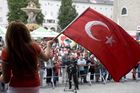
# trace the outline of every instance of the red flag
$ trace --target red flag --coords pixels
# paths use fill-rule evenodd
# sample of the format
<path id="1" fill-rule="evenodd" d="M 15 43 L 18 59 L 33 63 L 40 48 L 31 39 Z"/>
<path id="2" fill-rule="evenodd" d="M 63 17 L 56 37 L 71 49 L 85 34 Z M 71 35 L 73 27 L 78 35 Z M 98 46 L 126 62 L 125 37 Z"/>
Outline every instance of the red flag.
<path id="1" fill-rule="evenodd" d="M 81 15 L 70 25 L 64 30 L 63 34 L 64 34 L 84 47 L 93 53 L 101 62 L 107 69 L 112 76 L 115 81 L 119 81 L 121 78 L 123 76 L 128 73 L 131 69 L 135 67 L 137 63 L 140 59 L 140 48 L 137 42 L 129 35 L 118 25 L 114 22 L 108 18 L 90 8 L 89 8 Z"/>

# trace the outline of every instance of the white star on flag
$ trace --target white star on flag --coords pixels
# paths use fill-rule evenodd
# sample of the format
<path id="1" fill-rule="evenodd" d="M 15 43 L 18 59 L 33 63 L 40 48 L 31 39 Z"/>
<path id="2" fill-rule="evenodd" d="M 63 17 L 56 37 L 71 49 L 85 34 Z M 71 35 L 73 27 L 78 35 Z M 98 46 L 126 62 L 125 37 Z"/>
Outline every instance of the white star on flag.
<path id="1" fill-rule="evenodd" d="M 109 45 L 112 46 L 112 43 L 116 41 L 113 39 L 113 36 L 109 37 L 106 37 L 106 39 L 107 39 L 105 43 L 107 44 L 111 44 Z"/>

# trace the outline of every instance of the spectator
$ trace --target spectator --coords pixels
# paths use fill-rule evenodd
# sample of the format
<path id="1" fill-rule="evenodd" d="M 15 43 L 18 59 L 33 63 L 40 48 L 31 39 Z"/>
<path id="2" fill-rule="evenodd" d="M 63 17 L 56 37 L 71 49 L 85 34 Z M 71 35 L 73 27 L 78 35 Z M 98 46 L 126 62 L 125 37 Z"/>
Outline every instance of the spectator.
<path id="1" fill-rule="evenodd" d="M 140 78 L 140 60 L 138 63 L 138 78 Z"/>
<path id="2" fill-rule="evenodd" d="M 57 81 L 59 80 L 60 70 L 61 66 L 61 62 L 58 56 L 56 54 L 53 59 L 54 63 L 54 70 L 53 68 L 54 72 L 53 75 L 54 73 L 54 85 L 56 86 Z"/>
<path id="3" fill-rule="evenodd" d="M 136 80 L 136 69 L 138 68 L 138 64 L 132 69 L 133 71 L 132 72 L 132 76 L 133 80 Z"/>
<path id="4" fill-rule="evenodd" d="M 77 61 L 77 65 L 79 66 L 79 73 L 81 77 L 81 81 L 84 81 L 82 82 L 87 83 L 86 76 L 85 68 L 84 67 L 86 64 L 86 60 L 84 59 L 82 53 Z"/>
<path id="5" fill-rule="evenodd" d="M 77 63 L 75 58 L 71 55 L 70 57 L 70 61 L 68 66 L 67 67 L 68 78 L 69 84 L 69 89 L 73 88 L 72 87 L 72 80 L 74 82 L 75 90 L 78 89 L 79 89 L 78 80 L 78 68 Z"/>
<path id="6" fill-rule="evenodd" d="M 95 66 L 95 78 L 96 82 L 99 82 L 100 76 L 101 63 L 100 62 L 97 58 L 94 62 Z"/>
<path id="7" fill-rule="evenodd" d="M 71 61 L 70 60 L 69 56 L 70 56 L 68 51 L 66 50 L 65 49 L 64 56 L 62 56 L 62 69 L 61 69 L 63 74 L 62 75 L 62 79 L 63 81 L 61 82 L 67 81 L 65 80 L 66 78 L 65 79 L 66 75 L 66 66 L 69 64 L 67 63 Z"/>
<path id="8" fill-rule="evenodd" d="M 92 54 L 90 57 L 90 64 L 89 68 L 90 76 L 90 80 L 93 80 L 94 78 L 95 69 L 94 60 L 94 56 Z"/>
<path id="9" fill-rule="evenodd" d="M 5 84 L 2 82 L 0 82 L 0 90 L 4 91 L 5 89 Z M 0 77 L 2 74 L 2 66 L 0 62 Z"/>
<path id="10" fill-rule="evenodd" d="M 40 86 L 43 87 L 44 74 L 45 68 L 45 61 L 41 59 L 40 60 L 39 67 L 40 79 Z"/>

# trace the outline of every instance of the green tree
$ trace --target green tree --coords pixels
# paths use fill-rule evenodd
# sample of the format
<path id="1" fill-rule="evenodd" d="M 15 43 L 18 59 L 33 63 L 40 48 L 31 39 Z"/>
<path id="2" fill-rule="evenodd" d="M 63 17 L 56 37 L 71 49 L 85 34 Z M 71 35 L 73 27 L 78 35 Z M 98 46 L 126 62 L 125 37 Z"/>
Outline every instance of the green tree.
<path id="1" fill-rule="evenodd" d="M 27 21 L 27 17 L 26 13 L 21 10 L 21 8 L 26 7 L 28 2 L 26 1 L 28 0 L 7 0 L 8 4 L 8 10 L 9 8 L 8 17 L 8 21 L 10 22 L 16 20 L 21 20 L 26 23 Z"/>
<path id="2" fill-rule="evenodd" d="M 75 19 L 78 14 L 76 11 L 75 6 L 71 4 L 73 3 L 72 0 L 61 0 L 61 6 L 60 6 L 58 19 L 59 19 L 58 23 L 61 28 L 62 29 L 63 29 L 70 23 Z"/>
<path id="3" fill-rule="evenodd" d="M 30 1 L 32 1 L 30 0 L 7 0 L 8 2 L 8 7 L 9 11 L 7 17 L 8 15 L 8 21 L 10 22 L 15 20 L 19 20 L 18 19 L 24 22 L 25 23 L 27 23 L 27 19 L 28 17 L 25 12 L 20 9 L 23 8 L 27 6 L 29 2 Z M 36 18 L 37 24 L 42 24 L 44 19 L 44 15 L 40 12 L 41 13 L 38 13 Z M 38 0 L 32 0 L 34 2 L 37 6 L 37 8 L 40 8 L 40 4 L 39 4 Z"/>

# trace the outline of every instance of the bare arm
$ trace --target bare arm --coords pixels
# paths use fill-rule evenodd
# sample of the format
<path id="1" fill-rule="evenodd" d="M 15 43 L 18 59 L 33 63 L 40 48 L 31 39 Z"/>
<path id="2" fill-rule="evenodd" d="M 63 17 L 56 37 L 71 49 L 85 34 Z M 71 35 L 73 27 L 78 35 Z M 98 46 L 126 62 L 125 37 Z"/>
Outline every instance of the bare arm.
<path id="1" fill-rule="evenodd" d="M 10 64 L 8 64 L 5 62 L 3 62 L 2 65 L 2 73 L 3 73 L 1 77 L 1 81 L 3 81 L 5 83 L 9 83 L 9 82 L 11 78 L 11 69 L 9 65 Z"/>

